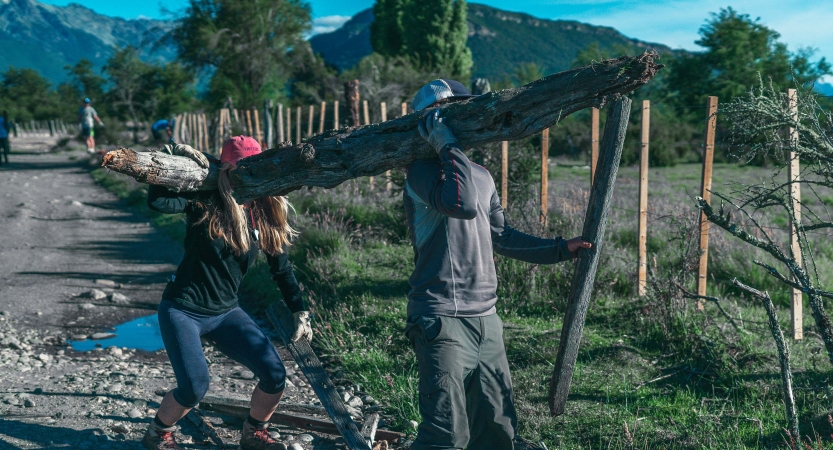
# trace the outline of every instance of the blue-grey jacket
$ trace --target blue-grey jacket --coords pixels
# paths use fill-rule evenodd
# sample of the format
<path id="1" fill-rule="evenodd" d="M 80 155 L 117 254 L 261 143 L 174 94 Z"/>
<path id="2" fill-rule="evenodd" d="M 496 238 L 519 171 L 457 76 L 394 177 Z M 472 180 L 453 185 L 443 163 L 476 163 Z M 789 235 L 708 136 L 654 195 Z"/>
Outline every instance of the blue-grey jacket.
<path id="1" fill-rule="evenodd" d="M 440 153 L 439 158 L 416 161 L 409 166 L 403 195 L 410 234 L 415 254 L 415 269 L 409 281 L 411 288 L 409 293 L 408 316 L 437 315 L 456 317 L 474 317 L 490 315 L 495 312 L 497 280 L 493 253 L 536 264 L 550 264 L 571 259 L 566 242 L 563 238 L 547 239 L 532 236 L 513 229 L 506 222 L 493 179 L 485 168 L 470 162 L 461 149 L 455 146 L 445 146 Z"/>

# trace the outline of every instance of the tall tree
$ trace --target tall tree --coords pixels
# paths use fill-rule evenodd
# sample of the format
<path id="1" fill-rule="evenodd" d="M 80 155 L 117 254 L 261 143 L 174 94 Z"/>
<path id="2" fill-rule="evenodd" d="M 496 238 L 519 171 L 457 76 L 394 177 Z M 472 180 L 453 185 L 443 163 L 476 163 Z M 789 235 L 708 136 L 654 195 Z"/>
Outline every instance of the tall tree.
<path id="1" fill-rule="evenodd" d="M 152 96 L 154 67 L 141 60 L 135 47 L 129 46 L 121 49 L 116 50 L 103 69 L 110 79 L 110 89 L 107 94 L 109 105 L 116 110 L 121 117 L 133 120 L 134 142 L 137 137 L 137 126 L 141 119 L 147 118 L 147 110 Z"/>
<path id="2" fill-rule="evenodd" d="M 105 85 L 107 80 L 94 72 L 93 63 L 86 58 L 82 58 L 74 66 L 66 65 L 64 68 L 69 76 L 70 80 L 66 83 L 75 89 L 78 94 L 76 102 L 80 102 L 80 99 L 86 97 L 96 101 L 102 100 Z"/>
<path id="3" fill-rule="evenodd" d="M 739 13 L 730 7 L 715 14 L 698 30 L 701 37 L 696 43 L 705 48 L 704 52 L 676 58 L 670 63 L 669 85 L 676 93 L 680 101 L 685 105 L 702 104 L 707 95 L 718 95 L 722 104 L 747 93 L 754 87 L 759 85 L 758 73 L 766 80 L 771 79 L 776 89 L 784 89 L 792 85 L 792 77 L 800 84 L 814 81 L 831 72 L 831 67 L 824 58 L 816 62 L 810 62 L 813 52 L 809 49 L 802 49 L 792 55 L 784 44 L 778 41 L 780 34 L 746 15 Z"/>
<path id="4" fill-rule="evenodd" d="M 39 120 L 55 118 L 58 111 L 58 96 L 51 88 L 51 83 L 37 71 L 32 69 L 16 69 L 10 66 L 7 71 L 3 74 L 0 83 L 0 108 L 8 111 L 10 115 L 18 120 Z"/>
<path id="5" fill-rule="evenodd" d="M 404 50 L 403 36 L 404 32 L 402 21 L 403 8 L 406 0 L 377 0 L 373 7 L 374 21 L 371 25 L 371 44 L 374 51 L 384 56 L 389 57 L 397 56 L 402 54 Z"/>
<path id="6" fill-rule="evenodd" d="M 246 107 L 257 107 L 263 98 L 274 95 L 283 88 L 283 83 L 291 69 L 290 51 L 303 43 L 303 35 L 311 26 L 310 6 L 301 0 L 190 0 L 188 8 L 168 37 L 177 46 L 180 59 L 189 68 L 215 70 L 209 93 L 215 97 L 230 95 L 236 97 L 236 104 Z"/>

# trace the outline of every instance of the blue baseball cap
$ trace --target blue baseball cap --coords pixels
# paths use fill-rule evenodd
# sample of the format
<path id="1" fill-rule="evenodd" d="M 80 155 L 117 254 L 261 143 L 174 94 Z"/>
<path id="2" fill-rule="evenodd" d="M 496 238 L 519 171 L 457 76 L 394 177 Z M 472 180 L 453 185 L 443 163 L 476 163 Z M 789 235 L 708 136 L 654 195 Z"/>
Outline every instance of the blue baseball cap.
<path id="1" fill-rule="evenodd" d="M 474 97 L 468 89 L 464 85 L 457 81 L 448 79 L 437 79 L 423 86 L 416 94 L 410 106 L 416 111 L 420 111 L 441 100 L 446 99 L 464 99 Z"/>
<path id="2" fill-rule="evenodd" d="M 89 98 L 85 98 L 84 101 L 85 104 L 87 104 L 91 103 L 91 100 Z"/>

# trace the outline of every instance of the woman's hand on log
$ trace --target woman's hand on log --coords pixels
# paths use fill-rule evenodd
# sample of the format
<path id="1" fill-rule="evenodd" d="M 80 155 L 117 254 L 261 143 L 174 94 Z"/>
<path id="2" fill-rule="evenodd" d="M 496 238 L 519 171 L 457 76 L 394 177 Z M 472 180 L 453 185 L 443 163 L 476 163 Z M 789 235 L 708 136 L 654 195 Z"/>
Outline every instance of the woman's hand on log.
<path id="1" fill-rule="evenodd" d="M 568 250 L 571 254 L 574 259 L 578 257 L 578 250 L 581 248 L 589 249 L 592 248 L 592 243 L 583 240 L 581 236 L 570 239 L 567 242 L 567 246 Z"/>
<path id="2" fill-rule="evenodd" d="M 291 339 L 293 343 L 296 342 L 305 337 L 310 342 L 311 342 L 313 335 L 311 324 L 311 317 L 309 311 L 297 311 L 293 316 L 295 327 L 295 331 Z"/>
<path id="3" fill-rule="evenodd" d="M 426 117 L 424 121 L 420 122 L 418 129 L 421 136 L 433 146 L 438 154 L 447 145 L 457 144 L 458 142 L 451 129 L 447 127 L 443 119 L 439 114 L 439 110 L 436 110 Z"/>
<path id="4" fill-rule="evenodd" d="M 195 161 L 201 168 L 209 168 L 209 162 L 205 155 L 188 145 L 180 144 L 168 144 L 163 147 L 164 150 L 171 155 L 187 157 Z"/>

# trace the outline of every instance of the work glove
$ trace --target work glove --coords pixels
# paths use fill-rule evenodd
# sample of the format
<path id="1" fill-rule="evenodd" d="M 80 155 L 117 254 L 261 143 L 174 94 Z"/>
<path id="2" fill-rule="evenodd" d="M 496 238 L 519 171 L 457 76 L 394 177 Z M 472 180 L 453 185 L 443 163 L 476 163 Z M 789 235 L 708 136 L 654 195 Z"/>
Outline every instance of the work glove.
<path id="1" fill-rule="evenodd" d="M 293 316 L 295 327 L 295 332 L 291 338 L 292 342 L 298 342 L 301 338 L 305 338 L 310 342 L 311 342 L 313 335 L 311 324 L 311 317 L 309 311 L 300 311 L 293 314 Z"/>
<path id="2" fill-rule="evenodd" d="M 424 121 L 420 123 L 418 128 L 421 136 L 433 146 L 438 154 L 446 145 L 457 144 L 458 142 L 451 129 L 445 123 L 443 118 L 439 114 L 439 110 L 435 110 L 426 117 Z"/>
<path id="3" fill-rule="evenodd" d="M 179 156 L 183 156 L 192 159 L 200 166 L 204 168 L 209 168 L 209 161 L 202 153 L 187 145 L 181 144 L 168 144 L 163 147 L 163 150 L 172 155 Z"/>

